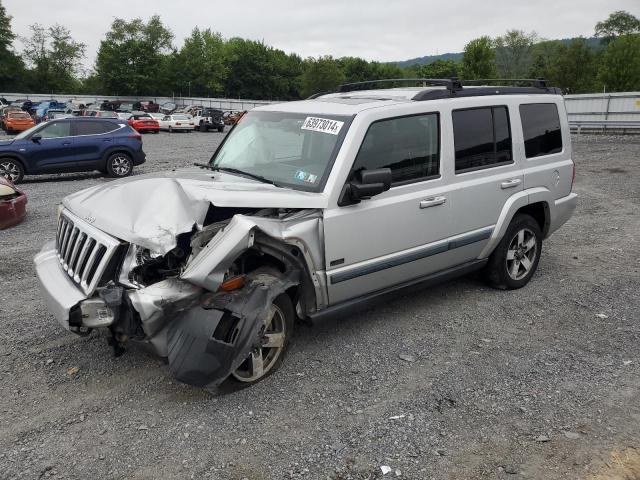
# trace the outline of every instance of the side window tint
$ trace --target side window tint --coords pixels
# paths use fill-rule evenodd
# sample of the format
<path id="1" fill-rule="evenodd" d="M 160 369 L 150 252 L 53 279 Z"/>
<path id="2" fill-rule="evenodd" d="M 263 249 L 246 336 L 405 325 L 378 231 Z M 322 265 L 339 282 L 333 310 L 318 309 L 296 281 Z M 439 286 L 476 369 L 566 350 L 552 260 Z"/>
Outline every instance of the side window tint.
<path id="1" fill-rule="evenodd" d="M 76 132 L 75 135 L 90 135 L 101 134 L 105 132 L 104 122 L 94 121 L 83 121 L 75 123 Z"/>
<path id="2" fill-rule="evenodd" d="M 52 138 L 65 137 L 70 136 L 70 122 L 51 122 L 45 127 L 41 130 L 37 132 L 43 138 Z"/>
<path id="3" fill-rule="evenodd" d="M 370 126 L 364 139 L 354 163 L 353 171 L 364 169 L 390 168 L 392 172 L 393 183 L 397 183 L 429 177 L 439 174 L 440 151 L 439 132 L 439 117 L 437 113 L 397 118 L 375 122 Z"/>
<path id="4" fill-rule="evenodd" d="M 512 161 L 512 144 L 507 107 L 488 107 L 453 111 L 452 115 L 454 132 L 455 154 L 455 169 L 456 173 L 508 163 Z"/>
<path id="5" fill-rule="evenodd" d="M 519 106 L 524 138 L 526 159 L 555 153 L 562 151 L 562 139 L 560 123 L 558 112 L 556 104 L 524 104 Z"/>

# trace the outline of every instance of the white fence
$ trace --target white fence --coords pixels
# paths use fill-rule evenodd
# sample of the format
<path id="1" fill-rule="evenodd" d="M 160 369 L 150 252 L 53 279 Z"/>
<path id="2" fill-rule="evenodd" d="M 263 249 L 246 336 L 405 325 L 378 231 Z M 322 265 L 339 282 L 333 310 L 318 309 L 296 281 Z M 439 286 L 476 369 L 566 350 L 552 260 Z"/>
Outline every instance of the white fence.
<path id="1" fill-rule="evenodd" d="M 640 92 L 624 92 L 620 93 L 585 94 L 575 95 L 566 95 L 565 100 L 568 116 L 570 122 L 607 122 L 612 121 L 612 127 L 617 122 L 631 122 L 640 121 Z M 640 127 L 627 126 L 629 130 Z"/>
<path id="2" fill-rule="evenodd" d="M 3 97 L 10 101 L 21 99 L 26 99 L 36 102 L 54 99 L 58 101 L 65 102 L 69 100 L 75 100 L 83 104 L 114 100 L 119 100 L 127 102 L 144 101 L 153 101 L 160 104 L 171 102 L 181 105 L 201 105 L 207 107 L 218 108 L 222 110 L 241 111 L 250 110 L 258 106 L 281 102 L 272 101 L 239 99 L 217 98 L 180 97 L 127 96 L 82 95 L 48 94 L 0 93 L 0 97 Z"/>

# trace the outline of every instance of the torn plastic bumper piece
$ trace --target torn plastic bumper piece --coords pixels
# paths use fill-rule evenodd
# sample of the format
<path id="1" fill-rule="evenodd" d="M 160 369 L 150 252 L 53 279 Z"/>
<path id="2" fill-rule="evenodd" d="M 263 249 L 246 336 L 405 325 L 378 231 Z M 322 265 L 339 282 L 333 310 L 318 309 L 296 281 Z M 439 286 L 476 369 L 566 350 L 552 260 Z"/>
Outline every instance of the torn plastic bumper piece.
<path id="1" fill-rule="evenodd" d="M 182 382 L 198 386 L 214 387 L 220 384 L 248 357 L 252 350 L 259 346 L 264 328 L 264 321 L 275 298 L 291 287 L 299 283 L 299 271 L 274 276 L 270 274 L 255 274 L 243 289 L 231 292 L 220 292 L 206 295 L 200 304 L 186 311 L 172 322 L 168 330 L 168 354 L 169 366 L 176 379 Z"/>

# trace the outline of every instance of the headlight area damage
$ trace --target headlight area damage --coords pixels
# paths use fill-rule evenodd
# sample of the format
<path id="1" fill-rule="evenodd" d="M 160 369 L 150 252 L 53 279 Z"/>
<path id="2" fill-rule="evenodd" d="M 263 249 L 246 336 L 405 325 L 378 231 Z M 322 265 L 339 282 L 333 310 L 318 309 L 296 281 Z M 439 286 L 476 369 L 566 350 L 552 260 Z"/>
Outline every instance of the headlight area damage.
<path id="1" fill-rule="evenodd" d="M 195 385 L 211 387 L 219 384 L 257 351 L 275 346 L 267 331 L 275 300 L 286 294 L 291 317 L 314 312 L 326 305 L 326 288 L 315 272 L 325 270 L 321 244 L 322 223 L 320 210 L 221 208 L 211 205 L 200 227 L 196 221 L 189 230 L 175 235 L 172 249 L 164 252 L 155 251 L 149 241 L 145 247 L 130 242 L 132 238 L 122 238 L 94 291 L 85 291 L 86 297 L 69 310 L 68 328 L 77 333 L 85 333 L 95 327 L 108 327 L 111 332 L 110 341 L 117 356 L 122 354 L 128 341 L 135 340 L 150 343 L 159 355 L 168 357 L 170 369 L 179 381 Z M 81 232 L 93 231 L 76 216 L 65 210 L 63 223 L 73 220 Z M 61 264 L 65 265 L 65 241 L 59 235 L 55 252 Z M 39 262 L 46 261 L 48 252 L 43 251 L 35 261 L 41 282 L 46 285 Z M 66 243 L 79 242 L 83 234 L 78 232 L 74 241 L 73 232 Z M 70 269 L 75 260 L 72 252 L 68 264 Z M 135 236 L 145 235 L 138 229 Z"/>

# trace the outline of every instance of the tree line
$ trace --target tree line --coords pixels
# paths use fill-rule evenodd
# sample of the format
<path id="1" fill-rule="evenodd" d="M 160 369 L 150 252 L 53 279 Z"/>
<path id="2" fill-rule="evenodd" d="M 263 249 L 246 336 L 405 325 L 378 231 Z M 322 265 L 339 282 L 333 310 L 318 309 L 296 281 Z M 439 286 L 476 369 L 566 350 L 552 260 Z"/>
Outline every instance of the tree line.
<path id="1" fill-rule="evenodd" d="M 214 30 L 195 28 L 178 49 L 173 34 L 156 14 L 146 21 L 142 19 L 127 20 L 116 18 L 100 44 L 93 69 L 89 73 L 82 71 L 81 64 L 86 55 L 86 45 L 74 40 L 69 29 L 61 25 L 44 26 L 33 24 L 27 37 L 19 37 L 24 49 L 17 53 L 12 45 L 17 38 L 11 28 L 11 21 L 0 1 L 0 91 L 76 94 L 216 97 L 285 100 L 304 98 L 314 93 L 332 91 L 341 83 L 390 78 L 442 78 L 457 77 L 465 79 L 526 78 L 543 77 L 566 93 L 584 93 L 600 91 L 640 91 L 640 18 L 619 10 L 595 25 L 594 34 L 598 41 L 579 38 L 568 41 L 540 39 L 536 33 L 513 30 L 495 38 L 484 36 L 472 40 L 466 44 L 460 61 L 438 60 L 422 65 L 417 64 L 402 68 L 395 64 L 369 61 L 356 57 L 336 58 L 329 56 L 303 58 L 269 46 L 263 42 L 234 37 L 227 40 Z"/>

